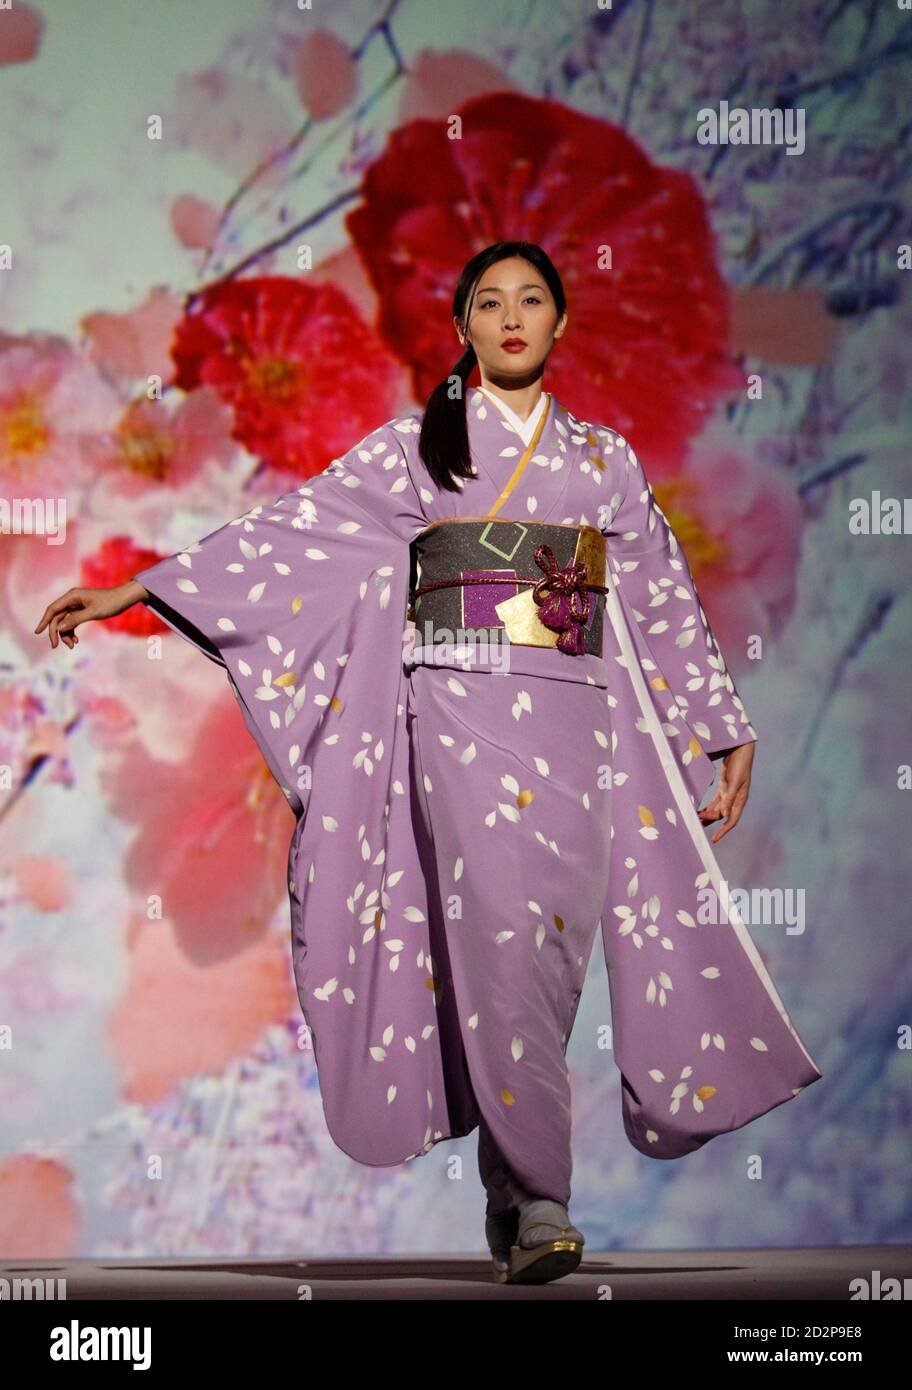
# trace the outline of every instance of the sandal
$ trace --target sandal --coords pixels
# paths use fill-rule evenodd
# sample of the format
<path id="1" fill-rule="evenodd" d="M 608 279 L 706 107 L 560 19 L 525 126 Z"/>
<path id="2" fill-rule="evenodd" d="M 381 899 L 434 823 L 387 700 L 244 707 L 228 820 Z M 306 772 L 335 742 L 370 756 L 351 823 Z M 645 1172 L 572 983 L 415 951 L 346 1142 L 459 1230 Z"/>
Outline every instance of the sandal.
<path id="1" fill-rule="evenodd" d="M 570 1221 L 566 1208 L 550 1200 L 538 1199 L 524 1204 L 519 1213 L 519 1224 L 516 1243 L 511 1247 L 509 1271 L 503 1282 L 522 1283 L 543 1283 L 569 1274 L 580 1265 L 585 1237 Z M 529 1248 L 522 1243 L 536 1227 L 551 1227 L 557 1234 L 538 1241 Z M 558 1216 L 562 1214 L 567 1218 L 562 1222 L 547 1220 L 546 1216 Z"/>
<path id="2" fill-rule="evenodd" d="M 492 1258 L 495 1282 L 508 1282 L 510 1268 L 511 1248 L 518 1239 L 519 1210 L 515 1207 L 485 1217 L 485 1234 Z"/>

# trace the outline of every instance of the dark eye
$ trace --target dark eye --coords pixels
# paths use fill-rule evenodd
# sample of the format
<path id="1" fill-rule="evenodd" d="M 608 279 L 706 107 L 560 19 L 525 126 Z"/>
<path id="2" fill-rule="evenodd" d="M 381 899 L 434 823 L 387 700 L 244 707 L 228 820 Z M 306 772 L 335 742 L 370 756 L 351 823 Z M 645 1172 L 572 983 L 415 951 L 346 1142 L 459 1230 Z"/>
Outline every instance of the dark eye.
<path id="1" fill-rule="evenodd" d="M 492 299 L 488 299 L 480 302 L 479 307 L 483 309 L 487 307 L 491 304 L 495 304 L 498 302 Z M 534 295 L 526 296 L 526 300 L 530 300 L 535 303 L 542 303 L 539 297 Z"/>

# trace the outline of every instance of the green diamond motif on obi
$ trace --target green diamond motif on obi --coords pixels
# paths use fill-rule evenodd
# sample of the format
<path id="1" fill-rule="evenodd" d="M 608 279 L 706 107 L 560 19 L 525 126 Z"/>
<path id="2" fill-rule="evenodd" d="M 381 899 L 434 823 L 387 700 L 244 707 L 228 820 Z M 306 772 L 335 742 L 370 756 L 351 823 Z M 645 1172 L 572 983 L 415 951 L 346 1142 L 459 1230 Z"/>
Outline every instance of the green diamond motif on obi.
<path id="1" fill-rule="evenodd" d="M 491 541 L 487 539 L 492 527 L 499 524 L 503 526 L 503 522 L 498 523 L 494 521 L 487 524 L 482 531 L 479 537 L 479 544 L 506 560 L 512 560 L 528 532 L 528 528 L 517 522 L 512 523 L 519 529 L 520 534 L 513 547 L 509 552 L 503 550 Z"/>

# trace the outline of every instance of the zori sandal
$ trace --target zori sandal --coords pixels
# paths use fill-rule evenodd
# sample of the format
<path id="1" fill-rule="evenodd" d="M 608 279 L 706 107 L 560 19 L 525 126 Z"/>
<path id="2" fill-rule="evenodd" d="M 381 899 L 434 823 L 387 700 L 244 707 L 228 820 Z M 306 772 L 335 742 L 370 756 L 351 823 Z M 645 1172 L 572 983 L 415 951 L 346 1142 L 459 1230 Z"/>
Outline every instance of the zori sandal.
<path id="1" fill-rule="evenodd" d="M 521 1283 L 544 1283 L 564 1276 L 574 1271 L 580 1264 L 585 1237 L 571 1222 L 566 1207 L 549 1199 L 536 1199 L 522 1204 L 519 1210 L 519 1226 L 516 1243 L 511 1247 L 509 1272 L 504 1282 Z"/>
<path id="2" fill-rule="evenodd" d="M 509 1276 L 511 1247 L 518 1239 L 519 1209 L 515 1207 L 486 1217 L 485 1224 L 485 1234 L 492 1258 L 495 1282 L 507 1282 Z"/>

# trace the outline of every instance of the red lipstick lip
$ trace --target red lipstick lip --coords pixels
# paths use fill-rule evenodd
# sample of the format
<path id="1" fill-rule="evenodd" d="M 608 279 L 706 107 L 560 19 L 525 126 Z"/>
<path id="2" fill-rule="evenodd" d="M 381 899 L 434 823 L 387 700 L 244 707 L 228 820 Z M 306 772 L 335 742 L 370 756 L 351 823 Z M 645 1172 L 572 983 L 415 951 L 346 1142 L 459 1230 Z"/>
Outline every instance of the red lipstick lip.
<path id="1" fill-rule="evenodd" d="M 501 346 L 503 347 L 520 346 L 526 346 L 526 341 L 516 338 L 504 340 Z"/>

